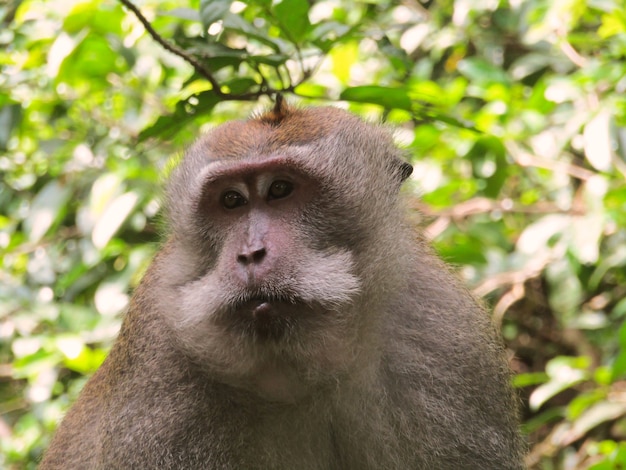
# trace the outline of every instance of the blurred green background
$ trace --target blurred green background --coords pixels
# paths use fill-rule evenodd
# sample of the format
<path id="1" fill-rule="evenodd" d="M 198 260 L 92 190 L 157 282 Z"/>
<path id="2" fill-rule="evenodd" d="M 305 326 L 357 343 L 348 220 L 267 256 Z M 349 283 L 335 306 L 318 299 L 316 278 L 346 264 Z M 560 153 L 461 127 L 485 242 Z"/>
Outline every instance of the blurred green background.
<path id="1" fill-rule="evenodd" d="M 0 469 L 33 469 L 61 417 L 106 354 L 116 334 L 131 293 L 158 246 L 160 235 L 160 188 L 168 166 L 202 132 L 226 120 L 243 117 L 271 106 L 270 96 L 282 90 L 287 100 L 298 105 L 332 104 L 345 107 L 370 120 L 388 122 L 416 169 L 405 191 L 410 209 L 421 214 L 419 223 L 444 259 L 455 266 L 472 290 L 492 307 L 495 321 L 502 327 L 521 400 L 524 429 L 529 441 L 528 467 L 547 469 L 626 469 L 626 124 L 626 3 L 622 0 L 465 0 L 417 1 L 285 0 L 137 1 L 137 12 L 115 1 L 4 1 L 0 4 Z"/>

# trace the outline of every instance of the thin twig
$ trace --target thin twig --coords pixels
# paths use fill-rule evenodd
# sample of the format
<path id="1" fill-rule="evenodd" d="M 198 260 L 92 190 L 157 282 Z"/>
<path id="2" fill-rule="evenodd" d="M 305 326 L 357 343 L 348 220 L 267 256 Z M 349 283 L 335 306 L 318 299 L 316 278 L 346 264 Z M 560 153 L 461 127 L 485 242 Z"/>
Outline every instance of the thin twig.
<path id="1" fill-rule="evenodd" d="M 510 140 L 504 143 L 508 152 L 518 164 L 524 167 L 533 167 L 542 168 L 559 173 L 564 172 L 573 177 L 582 181 L 586 181 L 593 177 L 595 173 L 587 169 L 571 163 L 544 159 L 525 151 L 515 143 Z"/>
<path id="2" fill-rule="evenodd" d="M 566 39 L 562 38 L 560 44 L 560 48 L 567 58 L 577 66 L 583 69 L 588 63 L 587 59 L 578 53 L 575 49 Z"/>
<path id="3" fill-rule="evenodd" d="M 174 45 L 169 43 L 158 34 L 138 8 L 129 0 L 120 0 L 120 2 L 134 13 L 137 18 L 156 42 L 160 44 L 163 48 L 180 57 L 187 62 L 192 65 L 197 72 L 208 80 L 211 84 L 215 93 L 220 97 L 224 97 L 225 95 L 221 90 L 218 82 L 210 71 L 194 57 L 190 55 L 185 51 Z"/>
<path id="4" fill-rule="evenodd" d="M 559 39 L 559 45 L 561 50 L 568 59 L 578 67 L 583 68 L 588 64 L 588 60 L 579 53 L 578 52 L 567 39 L 567 30 L 562 26 L 556 29 L 556 33 Z"/>

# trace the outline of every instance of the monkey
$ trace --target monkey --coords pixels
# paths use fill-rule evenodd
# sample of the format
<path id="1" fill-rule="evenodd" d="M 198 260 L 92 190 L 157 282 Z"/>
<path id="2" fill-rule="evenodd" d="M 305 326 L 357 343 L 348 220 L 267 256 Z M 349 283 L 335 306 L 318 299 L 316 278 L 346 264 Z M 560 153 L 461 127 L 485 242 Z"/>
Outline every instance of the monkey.
<path id="1" fill-rule="evenodd" d="M 62 422 L 41 462 L 40 469 L 275 469 L 282 470 L 443 469 L 523 469 L 524 443 L 518 429 L 517 403 L 501 339 L 488 313 L 416 230 L 400 187 L 413 171 L 385 125 L 371 123 L 336 107 L 297 107 L 278 99 L 274 108 L 242 121 L 232 121 L 218 126 L 192 144 L 169 177 L 164 196 L 167 237 L 133 295 L 114 346 Z"/>

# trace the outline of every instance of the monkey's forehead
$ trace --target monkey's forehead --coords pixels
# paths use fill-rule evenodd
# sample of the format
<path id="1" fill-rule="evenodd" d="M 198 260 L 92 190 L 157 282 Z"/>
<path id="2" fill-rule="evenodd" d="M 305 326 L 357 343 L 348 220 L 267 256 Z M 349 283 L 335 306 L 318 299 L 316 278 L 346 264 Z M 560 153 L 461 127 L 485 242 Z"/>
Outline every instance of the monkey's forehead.
<path id="1" fill-rule="evenodd" d="M 255 155 L 272 154 L 281 149 L 289 147 L 309 146 L 313 147 L 322 146 L 329 140 L 336 146 L 363 146 L 365 141 L 382 141 L 386 145 L 393 145 L 391 135 L 384 128 L 363 122 L 360 118 L 340 109 L 329 107 L 290 110 L 283 114 L 280 120 L 270 119 L 265 115 L 245 121 L 233 121 L 218 127 L 197 142 L 193 153 L 203 153 L 206 157 L 218 159 L 231 158 L 248 158 Z"/>

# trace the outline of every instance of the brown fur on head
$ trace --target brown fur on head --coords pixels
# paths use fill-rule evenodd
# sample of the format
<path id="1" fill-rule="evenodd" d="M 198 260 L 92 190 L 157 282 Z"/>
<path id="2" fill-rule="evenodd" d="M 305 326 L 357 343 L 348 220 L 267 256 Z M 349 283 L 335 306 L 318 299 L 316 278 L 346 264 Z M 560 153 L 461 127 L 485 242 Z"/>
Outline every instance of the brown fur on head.
<path id="1" fill-rule="evenodd" d="M 412 167 L 402 159 L 400 152 L 395 148 L 391 135 L 382 127 L 368 125 L 355 116 L 342 110 L 333 107 L 297 109 L 279 100 L 272 111 L 246 121 L 235 121 L 222 125 L 198 140 L 188 151 L 184 161 L 174 173 L 169 184 L 167 206 L 174 233 L 179 225 L 186 228 L 192 215 L 192 206 L 201 193 L 203 171 L 207 171 L 208 163 L 227 166 L 229 160 L 255 162 L 271 156 L 282 157 L 284 161 L 301 166 L 304 170 L 322 177 L 320 182 L 328 187 L 339 186 L 349 202 L 367 200 L 368 204 L 374 204 L 374 213 L 387 212 L 389 207 L 395 206 L 399 184 L 411 174 Z M 373 197 L 372 188 L 376 188 L 377 194 Z M 382 208 L 376 207 L 378 200 Z"/>

